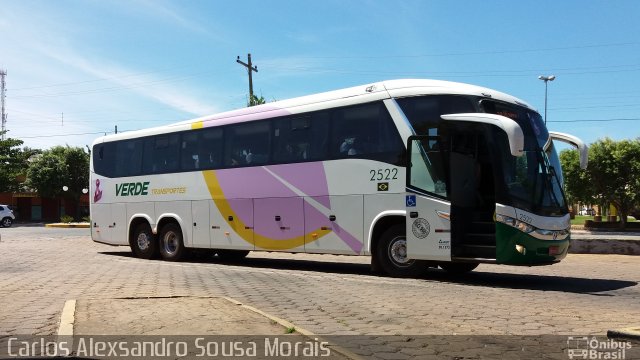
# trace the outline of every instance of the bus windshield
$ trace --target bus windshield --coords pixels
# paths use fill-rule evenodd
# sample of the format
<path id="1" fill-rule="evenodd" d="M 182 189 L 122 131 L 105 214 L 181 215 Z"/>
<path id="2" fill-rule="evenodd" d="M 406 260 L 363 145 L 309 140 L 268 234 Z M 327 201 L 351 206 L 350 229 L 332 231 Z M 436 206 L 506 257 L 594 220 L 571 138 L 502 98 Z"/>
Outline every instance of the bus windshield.
<path id="1" fill-rule="evenodd" d="M 549 139 L 549 134 L 540 115 L 534 111 L 523 107 L 491 100 L 482 100 L 481 105 L 485 112 L 504 116 L 514 120 L 521 126 L 525 138 L 524 147 L 524 155 L 520 157 L 512 157 L 506 144 L 494 144 L 504 148 L 499 151 L 502 155 L 503 175 L 507 192 L 514 205 L 525 210 L 542 215 L 565 215 L 568 211 L 562 188 L 562 174 L 558 156 L 552 142 Z"/>

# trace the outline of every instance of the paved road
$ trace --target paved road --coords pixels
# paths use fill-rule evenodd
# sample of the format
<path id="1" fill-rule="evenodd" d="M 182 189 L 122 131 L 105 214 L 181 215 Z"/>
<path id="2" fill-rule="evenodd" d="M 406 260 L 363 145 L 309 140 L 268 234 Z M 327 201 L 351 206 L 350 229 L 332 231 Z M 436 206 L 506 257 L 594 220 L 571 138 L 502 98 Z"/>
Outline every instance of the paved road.
<path id="1" fill-rule="evenodd" d="M 319 334 L 413 335 L 420 334 L 487 334 L 539 335 L 544 334 L 605 334 L 608 329 L 640 325 L 640 258 L 636 256 L 600 255 L 571 255 L 563 262 L 554 266 L 526 268 L 482 265 L 472 274 L 462 279 L 454 279 L 435 269 L 420 279 L 396 279 L 373 276 L 369 273 L 368 258 L 325 255 L 254 253 L 241 264 L 221 264 L 210 258 L 181 263 L 141 260 L 132 257 L 127 248 L 106 246 L 92 242 L 84 229 L 54 229 L 18 227 L 0 230 L 0 334 L 52 334 L 56 331 L 61 310 L 67 299 L 99 299 L 133 297 L 206 296 L 227 296 L 258 308 Z"/>

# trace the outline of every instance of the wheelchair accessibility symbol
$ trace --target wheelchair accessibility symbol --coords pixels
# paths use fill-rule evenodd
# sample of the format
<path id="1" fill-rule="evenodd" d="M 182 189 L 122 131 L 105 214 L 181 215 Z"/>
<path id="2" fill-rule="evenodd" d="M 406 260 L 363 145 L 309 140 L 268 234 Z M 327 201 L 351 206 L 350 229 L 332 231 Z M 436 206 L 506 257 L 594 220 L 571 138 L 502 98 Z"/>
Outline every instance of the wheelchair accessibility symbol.
<path id="1" fill-rule="evenodd" d="M 407 195 L 406 198 L 406 207 L 416 207 L 416 196 L 414 195 Z"/>

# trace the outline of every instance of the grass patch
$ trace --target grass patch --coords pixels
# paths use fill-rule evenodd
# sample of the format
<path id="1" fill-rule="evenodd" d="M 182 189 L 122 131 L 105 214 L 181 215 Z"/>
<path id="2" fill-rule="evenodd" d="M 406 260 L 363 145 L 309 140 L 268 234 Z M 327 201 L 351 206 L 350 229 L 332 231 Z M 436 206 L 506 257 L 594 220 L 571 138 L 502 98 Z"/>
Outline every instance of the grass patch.
<path id="1" fill-rule="evenodd" d="M 291 334 L 295 332 L 296 332 L 296 331 L 295 327 L 287 327 L 285 332 L 287 333 L 285 334 Z"/>
<path id="2" fill-rule="evenodd" d="M 585 215 L 587 216 L 580 215 L 576 215 L 574 219 L 571 219 L 571 225 L 584 225 L 585 221 L 588 220 L 593 220 L 594 216 Z M 627 217 L 627 222 L 633 222 L 637 221 L 634 217 L 630 216 Z M 603 221 L 606 222 L 606 216 L 603 216 Z"/>

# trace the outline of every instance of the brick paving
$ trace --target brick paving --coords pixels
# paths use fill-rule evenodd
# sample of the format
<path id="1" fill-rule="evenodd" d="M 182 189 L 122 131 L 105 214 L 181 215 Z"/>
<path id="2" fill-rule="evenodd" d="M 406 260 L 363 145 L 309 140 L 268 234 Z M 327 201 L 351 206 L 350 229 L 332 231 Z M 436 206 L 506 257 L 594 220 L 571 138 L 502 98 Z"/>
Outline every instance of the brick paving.
<path id="1" fill-rule="evenodd" d="M 60 314 L 66 300 L 93 301 L 118 298 L 161 297 L 212 297 L 227 296 L 289 321 L 318 334 L 345 335 L 483 335 L 605 334 L 608 329 L 640 325 L 640 258 L 636 256 L 571 254 L 560 264 L 544 267 L 514 267 L 483 265 L 467 277 L 455 279 L 436 269 L 419 279 L 397 279 L 374 276 L 369 273 L 368 257 L 270 253 L 253 253 L 242 263 L 222 264 L 212 259 L 203 258 L 181 263 L 141 260 L 132 257 L 128 248 L 92 243 L 86 229 L 51 229 L 15 227 L 0 230 L 0 334 L 26 334 L 47 335 L 56 333 Z"/>

